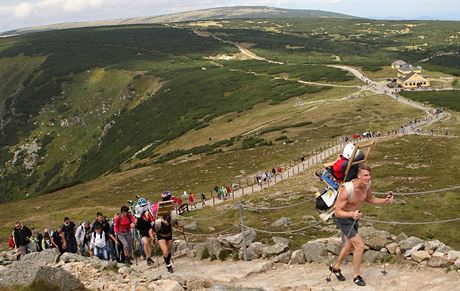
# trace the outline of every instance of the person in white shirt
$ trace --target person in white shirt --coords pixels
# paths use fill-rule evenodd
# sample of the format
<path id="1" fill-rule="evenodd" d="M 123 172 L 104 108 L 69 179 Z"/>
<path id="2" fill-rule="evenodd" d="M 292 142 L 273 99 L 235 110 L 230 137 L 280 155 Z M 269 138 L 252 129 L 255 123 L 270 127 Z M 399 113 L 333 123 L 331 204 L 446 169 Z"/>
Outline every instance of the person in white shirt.
<path id="1" fill-rule="evenodd" d="M 108 260 L 108 254 L 106 236 L 104 232 L 100 226 L 98 226 L 100 225 L 96 226 L 95 231 L 92 236 L 91 241 L 91 248 L 93 251 L 93 255 L 98 257 L 99 259 Z"/>

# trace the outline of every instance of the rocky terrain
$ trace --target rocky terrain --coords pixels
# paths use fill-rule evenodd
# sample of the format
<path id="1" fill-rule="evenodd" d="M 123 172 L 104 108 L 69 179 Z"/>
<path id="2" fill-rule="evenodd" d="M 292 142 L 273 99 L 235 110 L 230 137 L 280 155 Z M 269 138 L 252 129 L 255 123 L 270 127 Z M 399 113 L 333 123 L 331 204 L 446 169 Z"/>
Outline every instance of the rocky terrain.
<path id="1" fill-rule="evenodd" d="M 341 283 L 334 278 L 329 283 L 325 280 L 329 274 L 327 264 L 331 263 L 340 250 L 342 242 L 338 236 L 306 242 L 299 250 L 290 250 L 288 238 L 273 237 L 274 244 L 266 245 L 255 241 L 256 235 L 251 228 L 245 232 L 248 245 L 248 254 L 251 261 L 243 261 L 242 235 L 211 237 L 202 243 L 188 243 L 177 239 L 174 246 L 174 274 L 168 274 L 160 256 L 158 265 L 148 266 L 144 260 L 140 260 L 131 266 L 68 253 L 61 255 L 53 249 L 27 255 L 20 261 L 11 262 L 15 259 L 8 252 L 2 253 L 3 263 L 8 266 L 0 266 L 0 287 L 8 290 L 22 286 L 31 286 L 33 291 L 48 288 L 59 290 L 131 290 L 135 291 L 148 290 L 391 290 L 450 290 L 460 282 L 460 252 L 456 251 L 437 240 L 425 241 L 415 237 L 407 237 L 403 232 L 397 236 L 369 227 L 363 227 L 360 231 L 366 243 L 366 251 L 363 258 L 362 276 L 368 281 L 366 288 L 358 287 L 352 282 L 352 264 L 345 264 L 342 269 L 347 280 Z"/>

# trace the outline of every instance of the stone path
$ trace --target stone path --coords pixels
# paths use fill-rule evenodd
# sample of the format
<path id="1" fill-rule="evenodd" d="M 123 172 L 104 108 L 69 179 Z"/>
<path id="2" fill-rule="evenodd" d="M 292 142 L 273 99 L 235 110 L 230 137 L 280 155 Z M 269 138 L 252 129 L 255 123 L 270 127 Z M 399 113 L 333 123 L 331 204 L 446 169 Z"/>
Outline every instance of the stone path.
<path id="1" fill-rule="evenodd" d="M 340 283 L 333 275 L 331 283 L 327 283 L 325 280 L 329 273 L 325 264 L 314 263 L 298 265 L 274 264 L 266 260 L 257 260 L 249 262 L 228 260 L 224 262 L 219 261 L 199 260 L 195 259 L 195 266 L 191 259 L 187 257 L 176 259 L 175 266 L 175 273 L 171 275 L 167 273 L 164 265 L 160 265 L 160 272 L 155 268 L 150 269 L 163 278 L 170 278 L 177 281 L 184 280 L 209 280 L 213 286 L 259 288 L 269 291 L 282 290 L 357 290 L 367 291 L 388 290 L 460 290 L 460 273 L 453 271 L 448 273 L 443 269 L 438 269 L 416 266 L 392 264 L 387 267 L 388 275 L 382 276 L 382 266 L 374 264 L 362 264 L 362 275 L 367 283 L 366 287 L 356 286 L 352 281 L 352 263 L 342 266 L 343 273 L 347 280 Z"/>

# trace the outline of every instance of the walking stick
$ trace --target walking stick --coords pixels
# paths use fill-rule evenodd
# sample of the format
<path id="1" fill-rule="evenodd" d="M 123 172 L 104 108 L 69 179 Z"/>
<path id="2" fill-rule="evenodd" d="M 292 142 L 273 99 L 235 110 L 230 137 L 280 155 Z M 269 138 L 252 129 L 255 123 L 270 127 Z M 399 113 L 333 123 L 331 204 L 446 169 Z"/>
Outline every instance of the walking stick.
<path id="1" fill-rule="evenodd" d="M 182 234 L 184 238 L 187 248 L 191 251 L 193 250 L 189 247 L 189 246 L 188 242 L 186 238 L 185 233 L 186 232 L 182 231 Z M 192 262 L 194 266 L 195 270 L 196 268 L 195 262 L 194 260 L 194 256 L 192 256 Z"/>
<path id="2" fill-rule="evenodd" d="M 390 209 L 388 206 L 387 213 L 387 234 L 389 231 L 390 214 Z M 386 270 L 386 261 L 384 258 L 384 267 L 382 271 L 381 272 L 383 275 L 384 277 L 388 272 Z M 387 195 L 390 195 L 389 199 L 390 197 L 390 200 L 393 195 L 393 193 L 391 192 Z"/>

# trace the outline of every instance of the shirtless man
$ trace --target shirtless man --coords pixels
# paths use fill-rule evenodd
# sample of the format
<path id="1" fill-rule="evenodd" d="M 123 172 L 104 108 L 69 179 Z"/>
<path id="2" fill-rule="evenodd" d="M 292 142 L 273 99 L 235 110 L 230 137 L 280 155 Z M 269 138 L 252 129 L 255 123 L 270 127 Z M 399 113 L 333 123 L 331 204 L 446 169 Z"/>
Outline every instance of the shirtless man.
<path id="1" fill-rule="evenodd" d="M 365 282 L 360 275 L 360 270 L 361 260 L 364 249 L 364 243 L 358 232 L 358 221 L 362 214 L 360 209 L 364 201 L 368 203 L 377 205 L 382 204 L 390 204 L 394 201 L 392 193 L 388 194 L 385 198 L 377 198 L 372 194 L 371 185 L 371 169 L 368 164 L 362 163 L 359 167 L 357 179 L 346 183 L 341 187 L 336 205 L 335 214 L 335 222 L 338 227 L 346 238 L 346 240 L 337 261 L 328 268 L 340 281 L 344 281 L 345 277 L 341 273 L 340 266 L 343 261 L 349 254 L 354 249 L 353 255 L 354 283 L 360 286 L 365 286 Z"/>

